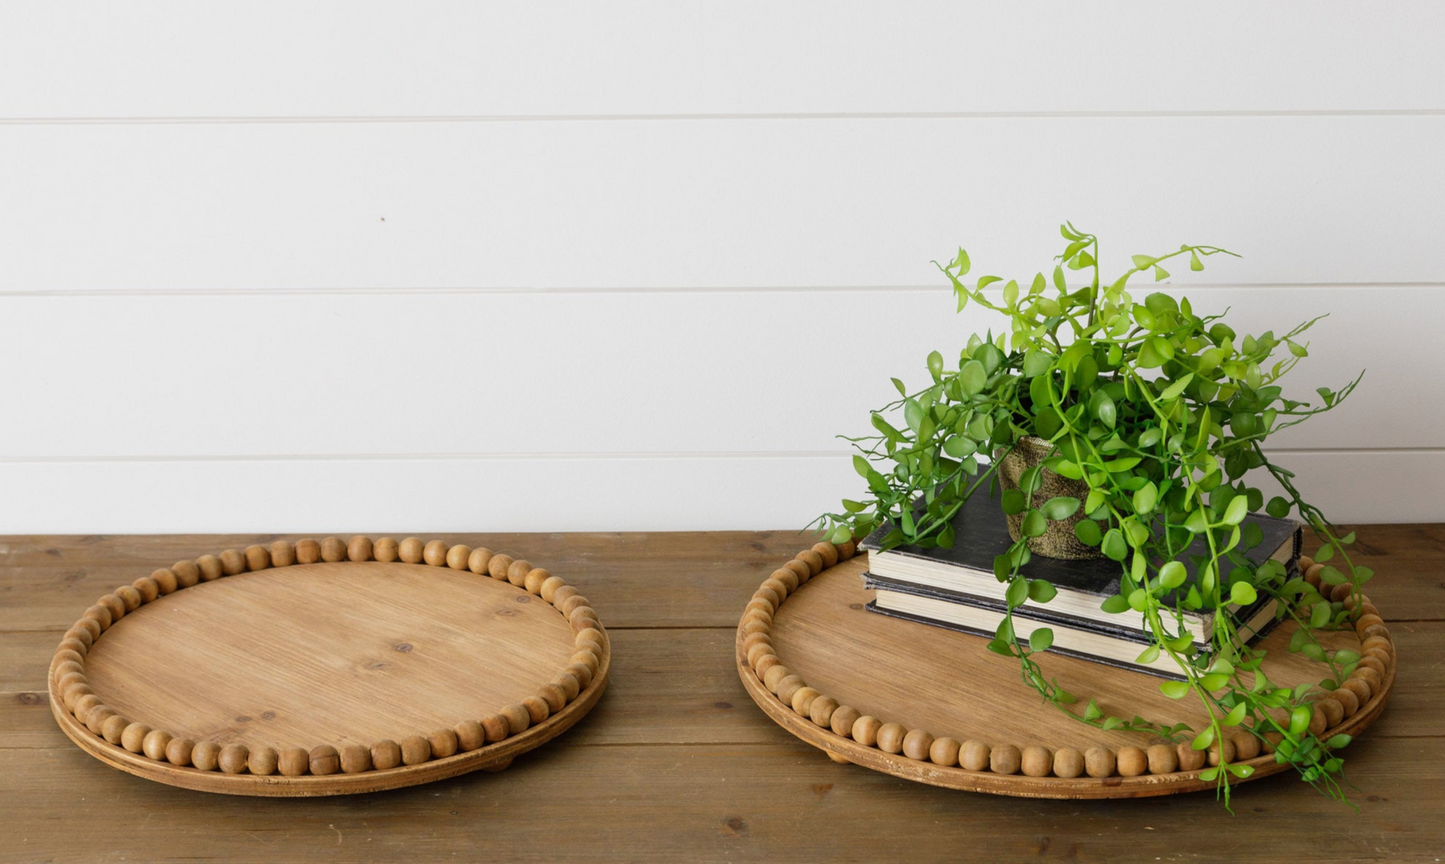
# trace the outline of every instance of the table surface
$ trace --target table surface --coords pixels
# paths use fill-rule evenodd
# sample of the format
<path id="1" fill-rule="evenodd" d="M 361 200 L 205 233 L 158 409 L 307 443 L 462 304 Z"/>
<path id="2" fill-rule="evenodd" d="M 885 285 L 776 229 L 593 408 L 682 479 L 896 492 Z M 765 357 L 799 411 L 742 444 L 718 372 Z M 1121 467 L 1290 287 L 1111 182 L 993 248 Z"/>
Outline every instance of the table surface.
<path id="1" fill-rule="evenodd" d="M 0 536 L 0 862 L 173 860 L 276 861 L 558 860 L 677 861 L 812 860 L 1006 860 L 1064 858 L 1081 860 L 1438 861 L 1445 859 L 1445 581 L 1445 525 L 1359 526 L 1356 554 L 1379 574 L 1368 590 L 1390 625 L 1400 658 L 1396 687 L 1383 718 L 1345 753 L 1357 812 L 1318 794 L 1288 773 L 1236 788 L 1232 816 L 1209 793 L 1115 802 L 1012 799 L 938 789 L 834 762 L 770 722 L 744 693 L 733 662 L 734 628 L 748 597 L 767 574 L 811 541 L 795 532 L 619 533 L 444 535 L 447 540 L 522 554 L 582 588 L 610 630 L 614 651 L 612 684 L 597 708 L 570 732 L 499 774 L 474 774 L 423 786 L 362 796 L 283 800 L 209 795 L 155 784 L 106 767 L 68 742 L 51 717 L 45 687 L 47 663 L 61 634 L 97 596 L 178 559 L 279 538 L 275 536 Z"/>

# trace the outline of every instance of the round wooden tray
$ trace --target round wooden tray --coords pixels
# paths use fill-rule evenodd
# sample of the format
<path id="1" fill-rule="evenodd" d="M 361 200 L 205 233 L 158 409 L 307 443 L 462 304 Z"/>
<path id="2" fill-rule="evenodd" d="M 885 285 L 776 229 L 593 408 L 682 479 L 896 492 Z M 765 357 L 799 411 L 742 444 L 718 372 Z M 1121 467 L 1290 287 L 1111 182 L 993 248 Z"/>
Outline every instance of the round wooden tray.
<path id="1" fill-rule="evenodd" d="M 176 563 L 103 597 L 66 633 L 50 667 L 51 709 L 64 732 L 83 749 L 113 767 L 156 781 L 203 791 L 260 796 L 312 796 L 368 792 L 434 781 L 479 769 L 496 771 L 571 727 L 595 705 L 608 684 L 610 642 L 584 596 L 546 571 L 508 555 L 440 542 L 358 538 L 254 546 Z"/>
<path id="2" fill-rule="evenodd" d="M 1180 747 L 1149 748 L 1164 741 L 1141 733 L 1099 730 L 1062 715 L 1022 681 L 1016 660 L 988 653 L 983 638 L 866 611 L 872 592 L 861 587 L 867 556 L 855 557 L 851 543 L 839 547 L 818 543 L 769 577 L 751 600 L 737 631 L 736 654 L 741 679 L 752 698 L 780 726 L 834 758 L 919 782 L 959 789 L 1028 797 L 1069 798 L 1145 797 L 1214 788 L 1215 781 L 1200 780 L 1200 769 L 1180 770 Z M 1316 729 L 1340 718 L 1323 736 L 1360 733 L 1381 713 L 1395 678 L 1394 646 L 1367 597 L 1360 633 L 1321 633 L 1325 648 L 1363 650 L 1366 656 L 1346 687 L 1317 701 Z M 1188 723 L 1199 729 L 1207 722 L 1200 705 L 1166 698 L 1158 689 L 1159 677 L 1050 653 L 1038 659 L 1045 673 L 1086 703 L 1091 696 L 1106 713 Z M 1278 626 L 1261 645 L 1269 652 L 1263 668 L 1273 683 L 1290 686 L 1323 678 L 1325 667 L 1287 650 L 1293 623 Z M 1229 741 L 1258 778 L 1284 769 L 1252 734 L 1239 730 Z M 1081 763 L 1091 748 L 1100 748 L 1098 771 L 1085 771 Z M 975 754 L 971 771 L 960 748 Z M 1207 758 L 1191 751 L 1185 758 Z"/>

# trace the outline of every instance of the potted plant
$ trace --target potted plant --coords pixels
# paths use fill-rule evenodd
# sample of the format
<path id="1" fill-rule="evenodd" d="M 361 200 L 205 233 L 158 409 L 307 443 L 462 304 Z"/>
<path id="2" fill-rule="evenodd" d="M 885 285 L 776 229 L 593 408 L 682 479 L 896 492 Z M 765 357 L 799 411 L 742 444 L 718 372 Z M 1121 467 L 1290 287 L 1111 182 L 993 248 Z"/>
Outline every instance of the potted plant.
<path id="1" fill-rule="evenodd" d="M 1217 314 L 1199 314 L 1188 300 L 1157 292 L 1135 300 L 1129 281 L 1147 275 L 1160 282 L 1179 264 L 1200 272 L 1206 259 L 1230 251 L 1188 244 L 1166 254 L 1132 256 L 1132 266 L 1111 282 L 1101 279 L 1098 239 L 1066 222 L 1060 229 L 1066 245 L 1051 273 L 1020 282 L 990 275 L 965 283 L 971 260 L 962 248 L 948 264 L 936 264 L 952 284 L 959 311 L 972 302 L 1002 315 L 1007 332 L 971 337 L 955 365 L 935 351 L 927 356 L 927 386 L 911 391 L 895 377 L 899 398 L 871 414 L 872 434 L 855 438 L 854 467 L 867 483 L 868 495 L 815 522 L 834 543 L 862 537 L 884 524 L 892 526 L 881 545 L 952 546 L 952 519 L 965 500 L 1000 474 L 1008 474 L 1001 507 L 1015 524 L 1014 543 L 994 561 L 995 576 L 1008 585 L 1005 615 L 987 648 L 1018 660 L 1024 681 L 1071 718 L 1099 728 L 1142 731 L 1206 749 L 1234 726 L 1247 726 L 1321 791 L 1341 799 L 1339 750 L 1349 736 L 1322 741 L 1311 728 L 1310 684 L 1295 689 L 1253 685 L 1263 656 L 1237 639 L 1229 604 L 1248 604 L 1264 592 L 1279 598 L 1278 613 L 1299 623 L 1290 647 L 1326 665 L 1325 690 L 1342 683 L 1361 657 L 1353 651 L 1326 651 L 1315 633 L 1351 624 L 1354 617 L 1344 591 L 1356 597 L 1372 571 L 1349 560 L 1353 535 L 1341 535 L 1317 508 L 1302 499 L 1288 470 L 1272 463 L 1262 448 L 1269 436 L 1339 404 L 1361 380 L 1334 391 L 1321 388 L 1317 405 L 1288 398 L 1277 382 L 1308 354 L 1301 337 L 1314 320 L 1277 335 L 1240 336 Z M 1104 602 L 1104 610 L 1142 612 L 1151 641 L 1144 655 L 1173 657 L 1185 679 L 1160 685 L 1168 697 L 1200 699 L 1212 720 L 1204 729 L 1106 715 L 1091 699 L 1085 707 L 1044 673 L 1036 657 L 1053 641 L 1046 627 L 1026 641 L 1014 638 L 1013 611 L 1025 601 L 1047 602 L 1054 587 L 1019 573 L 1041 542 L 1111 558 L 1121 567 L 1121 591 Z M 1321 541 L 1319 579 L 1289 578 L 1279 562 L 1243 567 L 1234 553 L 1260 542 L 1244 517 L 1258 510 L 1280 518 L 1294 511 Z M 1190 638 L 1171 626 L 1175 611 L 1161 601 L 1187 579 L 1179 552 L 1197 538 L 1208 544 L 1192 590 L 1178 602 L 1193 610 L 1215 611 L 1211 651 L 1197 653 Z M 1219 766 L 1204 770 L 1228 802 L 1229 776 L 1245 777 L 1253 770 L 1222 755 Z M 1285 493 L 1266 502 L 1251 477 L 1268 471 Z M 1083 272 L 1088 283 L 1071 288 L 1065 271 Z"/>

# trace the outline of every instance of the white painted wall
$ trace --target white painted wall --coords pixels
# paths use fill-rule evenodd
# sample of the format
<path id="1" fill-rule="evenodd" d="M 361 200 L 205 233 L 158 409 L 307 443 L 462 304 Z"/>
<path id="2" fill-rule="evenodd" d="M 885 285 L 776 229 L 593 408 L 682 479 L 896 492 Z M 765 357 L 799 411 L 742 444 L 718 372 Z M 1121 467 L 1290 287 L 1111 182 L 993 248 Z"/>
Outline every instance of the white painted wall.
<path id="1" fill-rule="evenodd" d="M 1436 3 L 1180 4 L 745 3 L 0 2 L 0 358 L 6 401 L 0 432 L 0 532 L 66 532 L 668 529 L 798 527 L 858 486 L 836 434 L 866 429 L 866 409 L 888 399 L 890 374 L 919 381 L 928 350 L 956 348 L 988 318 L 958 315 L 930 260 L 966 244 L 980 272 L 1033 273 L 1058 251 L 1057 222 L 1066 217 L 1102 236 L 1106 257 L 1211 242 L 1246 254 L 1175 286 L 1259 332 L 1330 311 L 1293 383 L 1304 395 L 1369 368 L 1358 394 L 1333 414 L 1279 437 L 1276 455 L 1341 522 L 1445 520 L 1445 390 L 1438 335 L 1445 316 L 1445 53 L 1445 6 Z"/>

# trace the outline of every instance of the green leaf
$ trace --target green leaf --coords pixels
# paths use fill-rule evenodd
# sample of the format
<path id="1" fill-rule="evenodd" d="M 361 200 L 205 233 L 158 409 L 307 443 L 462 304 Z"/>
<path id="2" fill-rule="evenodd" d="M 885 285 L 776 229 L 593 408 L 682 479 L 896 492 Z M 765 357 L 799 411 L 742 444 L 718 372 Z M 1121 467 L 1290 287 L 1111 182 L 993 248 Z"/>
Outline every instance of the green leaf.
<path id="1" fill-rule="evenodd" d="M 1156 282 L 1161 281 L 1169 277 L 1170 273 L 1160 266 L 1155 265 L 1153 274 Z"/>
<path id="2" fill-rule="evenodd" d="M 855 470 L 858 474 L 866 479 L 871 471 L 871 468 L 868 462 L 863 456 L 854 454 L 853 459 L 853 463 Z"/>
<path id="3" fill-rule="evenodd" d="M 1051 521 L 1061 521 L 1070 517 L 1079 510 L 1081 503 L 1076 497 L 1058 496 L 1050 499 L 1040 508 L 1045 518 Z"/>
<path id="4" fill-rule="evenodd" d="M 837 546 L 845 543 L 852 538 L 853 532 L 851 527 L 847 525 L 838 525 L 828 540 Z"/>
<path id="5" fill-rule="evenodd" d="M 1217 779 L 1220 770 L 1217 766 L 1204 769 L 1205 770 L 1200 771 L 1199 778 L 1204 781 L 1213 781 Z"/>
<path id="6" fill-rule="evenodd" d="M 1154 510 L 1158 500 L 1158 490 L 1154 483 L 1150 482 L 1136 491 L 1133 496 L 1133 505 L 1136 513 L 1146 514 Z"/>
<path id="7" fill-rule="evenodd" d="M 1326 741 L 1325 745 L 1327 749 L 1334 750 L 1340 749 L 1348 745 L 1352 740 L 1352 736 L 1347 734 L 1342 733 L 1333 736 Z"/>
<path id="8" fill-rule="evenodd" d="M 1084 719 L 1090 721 L 1096 720 L 1104 714 L 1092 697 L 1084 710 Z"/>
<path id="9" fill-rule="evenodd" d="M 1016 280 L 1010 280 L 1005 287 L 1003 294 L 1004 302 L 1006 306 L 1014 306 L 1017 301 L 1019 292 L 1019 286 Z"/>
<path id="10" fill-rule="evenodd" d="M 1230 595 L 1231 602 L 1240 606 L 1247 606 L 1253 603 L 1257 600 L 1257 592 L 1255 588 L 1246 582 L 1236 582 L 1231 586 Z"/>
<path id="11" fill-rule="evenodd" d="M 1153 662 L 1159 657 L 1160 653 L 1159 645 L 1151 645 L 1138 655 L 1134 662 L 1140 665 L 1147 665 Z"/>
<path id="12" fill-rule="evenodd" d="M 1057 594 L 1057 589 L 1048 581 L 1041 579 L 1036 579 L 1029 582 L 1029 598 L 1036 603 L 1046 603 L 1053 599 Z"/>
<path id="13" fill-rule="evenodd" d="M 960 247 L 957 255 L 953 263 L 958 269 L 957 275 L 960 277 L 967 274 L 971 268 L 971 263 L 969 257 L 964 249 Z"/>
<path id="14" fill-rule="evenodd" d="M 1290 714 L 1289 732 L 1292 737 L 1299 738 L 1307 731 L 1312 718 L 1312 710 L 1310 706 L 1304 705 L 1296 707 Z"/>
<path id="15" fill-rule="evenodd" d="M 982 363 L 976 360 L 970 360 L 962 365 L 958 377 L 958 381 L 965 395 L 970 397 L 978 393 L 984 388 L 987 378 L 987 373 Z"/>
<path id="16" fill-rule="evenodd" d="M 1127 599 L 1122 595 L 1112 595 L 1104 600 L 1100 605 L 1100 609 L 1106 613 L 1117 614 L 1125 611 L 1129 609 L 1129 605 Z"/>
<path id="17" fill-rule="evenodd" d="M 1003 656 L 1010 657 L 1014 656 L 1011 648 L 1007 642 L 996 639 L 987 644 L 987 649 Z"/>
<path id="18" fill-rule="evenodd" d="M 1030 538 L 1042 536 L 1047 530 L 1047 520 L 1041 511 L 1034 509 L 1027 512 L 1024 516 L 1020 530 L 1023 535 Z"/>
<path id="19" fill-rule="evenodd" d="M 1107 558 L 1117 561 L 1123 561 L 1128 553 L 1128 546 L 1121 532 L 1117 529 L 1110 529 L 1105 535 L 1102 541 L 1102 550 Z"/>
<path id="20" fill-rule="evenodd" d="M 1001 277 L 990 275 L 986 275 L 979 279 L 976 286 L 977 290 L 981 291 L 989 285 L 998 281 L 1002 281 Z"/>
<path id="21" fill-rule="evenodd" d="M 1046 651 L 1053 643 L 1053 631 L 1049 628 L 1045 627 L 1041 627 L 1036 629 L 1030 634 L 1029 641 L 1030 646 L 1033 651 Z"/>
<path id="22" fill-rule="evenodd" d="M 1168 561 L 1160 568 L 1158 577 L 1161 585 L 1166 589 L 1171 590 L 1182 585 L 1187 577 L 1187 570 L 1180 561 Z"/>
<path id="23" fill-rule="evenodd" d="M 1332 611 L 1330 601 L 1323 601 L 1316 604 L 1311 610 L 1309 622 L 1311 627 L 1317 629 L 1324 627 L 1330 620 Z"/>
<path id="24" fill-rule="evenodd" d="M 1101 542 L 1102 533 L 1098 523 L 1091 519 L 1084 519 L 1074 525 L 1074 534 L 1078 540 L 1088 546 L 1097 546 Z"/>
<path id="25" fill-rule="evenodd" d="M 1205 689 L 1212 692 L 1221 689 L 1227 685 L 1229 681 L 1229 676 L 1224 673 L 1212 673 L 1203 676 L 1200 680 L 1200 685 Z"/>
<path id="26" fill-rule="evenodd" d="M 1181 699 L 1189 693 L 1190 689 L 1190 684 L 1186 681 L 1179 681 L 1171 680 L 1163 682 L 1159 685 L 1159 689 L 1163 694 L 1172 699 Z"/>
<path id="27" fill-rule="evenodd" d="M 936 379 L 941 375 L 943 364 L 943 359 L 941 354 L 937 350 L 930 352 L 927 358 L 927 365 L 930 372 Z"/>
<path id="28" fill-rule="evenodd" d="M 1274 496 L 1267 504 L 1265 509 L 1267 514 L 1275 518 L 1284 518 L 1289 514 L 1291 507 L 1290 501 L 1280 496 Z"/>
<path id="29" fill-rule="evenodd" d="M 1022 512 L 1027 506 L 1027 500 L 1024 494 L 1020 491 L 1016 489 L 1012 489 L 1003 491 L 1001 502 L 1003 511 L 1008 515 L 1015 515 Z"/>
<path id="30" fill-rule="evenodd" d="M 1197 735 L 1191 743 L 1192 749 L 1199 750 L 1205 750 L 1215 741 L 1215 730 L 1213 726 L 1210 726 Z"/>
<path id="31" fill-rule="evenodd" d="M 1232 709 L 1227 716 L 1220 721 L 1222 725 L 1233 727 L 1239 725 L 1243 720 L 1248 710 L 1248 706 L 1246 702 L 1241 702 Z"/>
<path id="32" fill-rule="evenodd" d="M 1197 272 L 1202 271 L 1204 267 L 1196 252 L 1191 251 L 1190 270 Z"/>
<path id="33" fill-rule="evenodd" d="M 1133 255 L 1132 259 L 1135 269 L 1142 271 L 1154 265 L 1157 259 L 1147 255 Z"/>
<path id="34" fill-rule="evenodd" d="M 1114 428 L 1117 420 L 1117 409 L 1113 400 L 1103 389 L 1096 390 L 1089 403 L 1090 413 L 1098 420 L 1110 429 Z"/>
<path id="35" fill-rule="evenodd" d="M 1053 281 L 1058 290 L 1062 292 L 1068 292 L 1067 283 L 1061 266 L 1056 266 L 1053 272 Z"/>
<path id="36" fill-rule="evenodd" d="M 906 388 L 903 382 L 895 377 L 890 379 L 899 393 L 901 395 L 906 396 L 907 394 Z"/>
<path id="37" fill-rule="evenodd" d="M 1251 776 L 1255 771 L 1254 767 L 1243 763 L 1230 763 L 1228 767 L 1229 772 L 1237 778 L 1245 779 Z"/>
<path id="38" fill-rule="evenodd" d="M 1022 367 L 1022 375 L 1026 378 L 1033 378 L 1048 372 L 1052 366 L 1054 358 L 1050 355 L 1037 349 L 1030 349 L 1025 355 Z"/>
<path id="39" fill-rule="evenodd" d="M 1224 524 L 1232 526 L 1237 525 L 1242 521 L 1247 514 L 1248 510 L 1248 500 L 1246 495 L 1240 495 L 1231 500 L 1226 509 L 1224 516 L 1222 520 Z"/>
<path id="40" fill-rule="evenodd" d="M 1194 376 L 1194 373 L 1188 373 L 1166 388 L 1160 395 L 1160 399 L 1166 401 L 1174 399 L 1181 395 Z"/>
<path id="41" fill-rule="evenodd" d="M 1028 588 L 1027 581 L 1021 576 L 1017 576 L 1010 583 L 1006 591 L 1005 598 L 1009 609 L 1015 608 L 1023 604 L 1028 599 Z"/>

